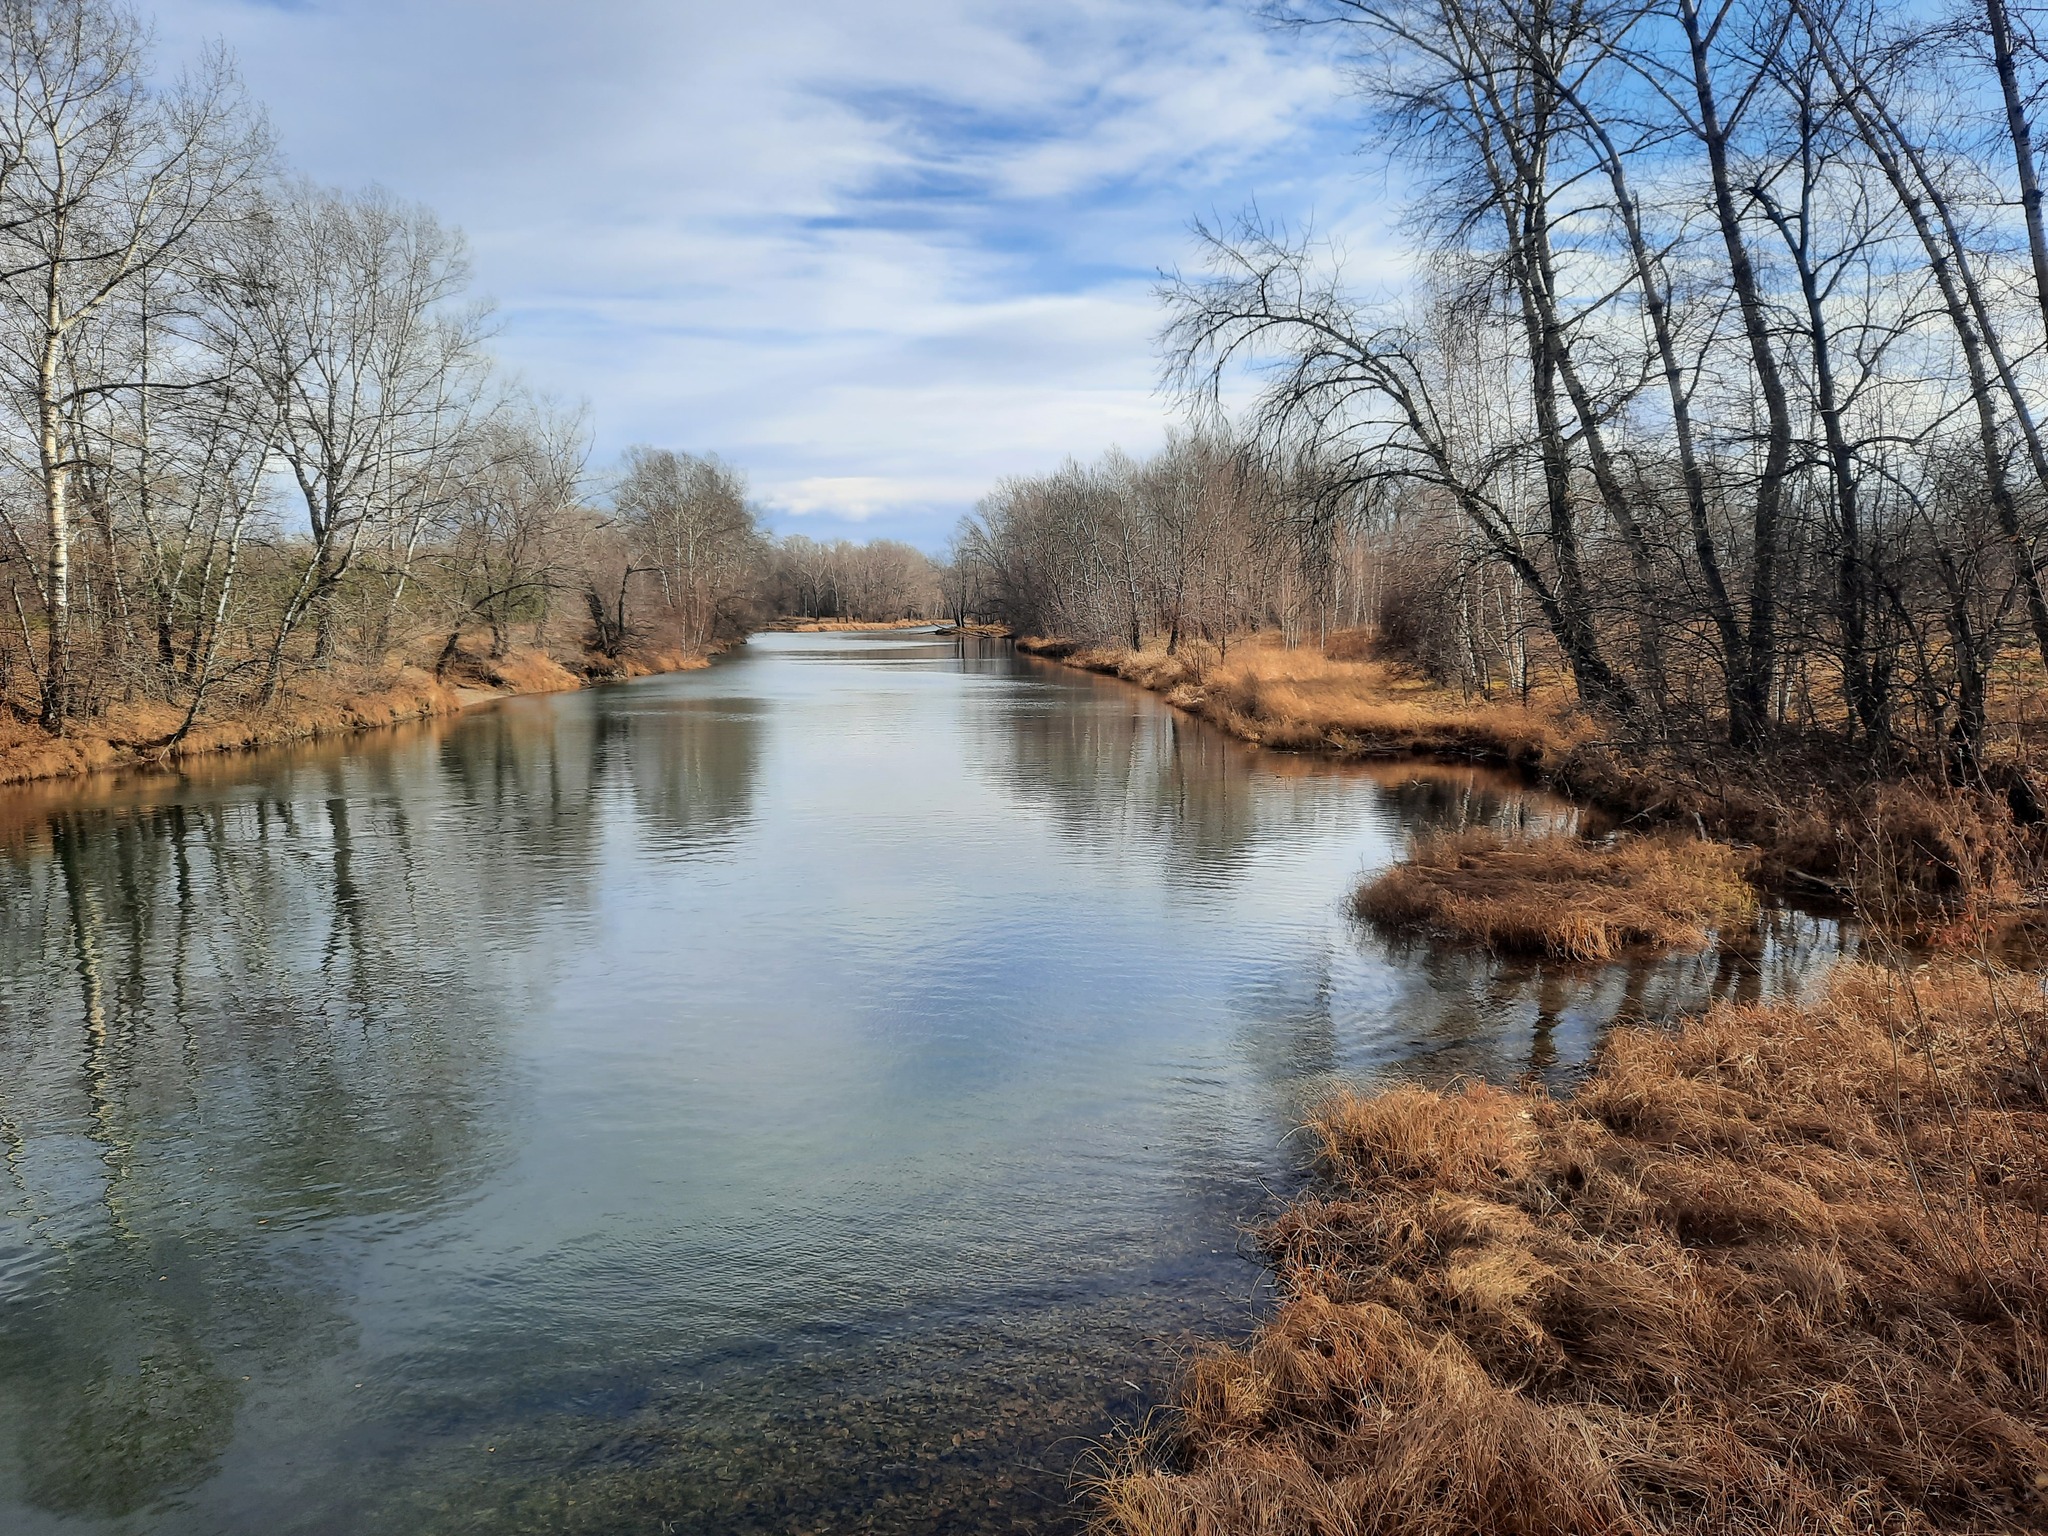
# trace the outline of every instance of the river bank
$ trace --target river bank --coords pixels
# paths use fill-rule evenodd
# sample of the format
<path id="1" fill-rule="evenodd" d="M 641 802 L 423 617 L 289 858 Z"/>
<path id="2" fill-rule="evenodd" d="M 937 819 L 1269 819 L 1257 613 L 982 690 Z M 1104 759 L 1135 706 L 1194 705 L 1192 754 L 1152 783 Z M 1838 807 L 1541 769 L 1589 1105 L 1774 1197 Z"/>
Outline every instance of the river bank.
<path id="1" fill-rule="evenodd" d="M 887 621 L 869 621 L 834 619 L 812 619 L 796 617 L 783 617 L 762 626 L 763 631 L 774 633 L 861 633 L 933 628 L 944 621 L 934 619 L 903 619 Z"/>
<path id="2" fill-rule="evenodd" d="M 2048 1411 L 2039 1387 L 2048 1263 L 2039 1210 L 2048 1181 L 2048 1106 L 2035 1065 L 2048 1045 L 2048 1006 L 2036 981 L 1958 964 L 1913 972 L 1850 964 L 1813 1003 L 1716 1008 L 1676 1029 L 1618 1029 L 1590 1078 L 1567 1100 L 1473 1084 L 1440 1092 L 1413 1086 L 1331 1100 L 1315 1118 L 1318 1185 L 1257 1234 L 1278 1286 L 1279 1310 L 1244 1346 L 1202 1354 L 1187 1371 L 1173 1411 L 1101 1485 L 1105 1528 L 1122 1536 L 1278 1536 L 1284 1532 L 1518 1536 L 1807 1530 L 2037 1531 L 2048 1512 Z"/>
<path id="3" fill-rule="evenodd" d="M 1560 681 L 1548 680 L 1526 699 L 1470 697 L 1373 658 L 1358 636 L 1339 635 L 1324 649 L 1255 635 L 1235 642 L 1226 653 L 1198 644 L 1170 657 L 1160 648 L 1081 647 L 1058 639 L 1023 637 L 1015 642 L 1023 653 L 1131 682 L 1240 739 L 1279 750 L 1312 752 L 1350 759 L 1405 756 L 1506 765 L 1632 827 L 1676 827 L 1754 850 L 1757 876 L 1766 885 L 1801 897 L 1842 903 L 1944 942 L 1969 942 L 2039 906 L 2048 871 L 2048 819 L 2039 785 L 2048 780 L 2026 756 L 2024 728 L 1976 788 L 1940 784 L 1906 772 L 1884 779 L 1846 778 L 1826 756 L 1745 765 L 1723 752 L 1627 743 L 1579 708 Z"/>
<path id="4" fill-rule="evenodd" d="M 715 653 L 673 648 L 629 653 L 618 658 L 575 657 L 575 669 L 543 650 L 517 647 L 501 658 L 463 658 L 437 678 L 431 669 L 404 662 L 382 668 L 345 668 L 298 680 L 276 704 L 232 706 L 219 715 L 203 717 L 180 736 L 185 711 L 173 705 L 146 701 L 118 704 L 91 718 L 72 722 L 60 737 L 17 715 L 0 719 L 0 788 L 112 772 L 164 769 L 195 758 L 284 746 L 456 714 L 477 705 L 515 696 L 572 691 L 596 683 L 705 667 Z"/>
<path id="5" fill-rule="evenodd" d="M 2037 1530 L 2048 1507 L 2048 1419 L 2036 1384 L 2048 1263 L 2039 1212 L 2048 1181 L 2047 1007 L 2038 977 L 1950 959 L 1916 971 L 1843 964 L 1818 996 L 1763 1006 L 1719 1003 L 1678 1026 L 1612 1031 L 1575 1092 L 1404 1083 L 1339 1093 L 1309 1118 L 1320 1146 L 1309 1189 L 1255 1232 L 1279 1305 L 1242 1347 L 1205 1346 L 1181 1376 L 1167 1413 L 1127 1444 L 1095 1492 L 1103 1528 L 1120 1536 L 1257 1536 L 1374 1531 L 1396 1536 L 1726 1533 L 1762 1529 Z M 1996 817 L 1969 795 L 1890 783 L 1850 797 L 1816 777 L 1799 796 L 1727 778 L 1712 787 L 1666 763 L 1631 763 L 1555 693 L 1524 703 L 1461 698 L 1370 660 L 1252 642 L 1187 658 L 1039 641 L 1019 649 L 1132 682 L 1248 742 L 1353 757 L 1409 755 L 1506 763 L 1660 833 L 1596 842 L 1486 830 L 1430 837 L 1356 892 L 1359 919 L 1448 951 L 1536 952 L 1565 963 L 1744 940 L 1742 871 L 1792 886 L 1824 869 L 1847 897 L 1908 893 L 1939 904 L 1951 939 L 1982 940 L 1986 918 L 2024 903 L 2017 829 L 1993 852 L 1969 840 Z M 1812 824 L 1830 812 L 1844 823 L 1831 852 Z"/>

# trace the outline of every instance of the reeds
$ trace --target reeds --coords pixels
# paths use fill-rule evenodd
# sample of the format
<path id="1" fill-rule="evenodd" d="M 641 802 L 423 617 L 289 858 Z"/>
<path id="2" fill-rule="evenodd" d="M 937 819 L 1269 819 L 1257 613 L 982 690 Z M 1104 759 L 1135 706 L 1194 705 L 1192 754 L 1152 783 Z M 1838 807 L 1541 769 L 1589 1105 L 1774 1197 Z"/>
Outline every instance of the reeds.
<path id="1" fill-rule="evenodd" d="M 1605 961 L 1630 948 L 1699 949 L 1754 922 L 1758 906 L 1740 854 L 1726 845 L 1678 836 L 1622 836 L 1595 843 L 1565 832 L 1525 838 L 1481 828 L 1424 837 L 1408 858 L 1363 885 L 1353 897 L 1356 915 L 1382 928 L 1481 944 L 1500 951 L 1583 961 Z"/>
<path id="2" fill-rule="evenodd" d="M 2048 1273 L 2042 1231 L 2048 1200 L 2048 1012 L 2038 980 L 1954 965 L 1916 975 L 1848 966 L 1814 1006 L 1722 1007 L 1676 1031 L 1624 1030 L 1611 1037 L 1589 1082 L 1570 1101 L 1476 1085 L 1339 1097 L 1318 1115 L 1321 1187 L 1260 1234 L 1282 1291 L 1278 1313 L 1245 1348 L 1207 1353 L 1189 1367 L 1170 1426 L 1137 1445 L 1099 1488 L 1101 1528 L 1122 1536 L 1519 1536 L 2007 1531 L 2048 1529 Z"/>
<path id="3" fill-rule="evenodd" d="M 938 618 L 909 618 L 881 621 L 869 621 L 846 619 L 814 619 L 787 617 L 765 626 L 769 630 L 794 633 L 880 632 L 919 628 L 932 628 L 946 622 Z"/>

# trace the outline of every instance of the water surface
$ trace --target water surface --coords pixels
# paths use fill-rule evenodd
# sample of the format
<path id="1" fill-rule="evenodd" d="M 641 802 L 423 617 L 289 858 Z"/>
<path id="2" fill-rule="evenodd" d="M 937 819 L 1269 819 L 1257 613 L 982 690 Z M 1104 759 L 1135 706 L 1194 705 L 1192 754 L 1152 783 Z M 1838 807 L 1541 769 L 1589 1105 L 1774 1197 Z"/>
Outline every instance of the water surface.
<path id="1" fill-rule="evenodd" d="M 1835 938 L 1823 922 L 1784 917 L 1759 962 L 1711 955 L 1577 973 L 1383 944 L 1347 920 L 1345 893 L 1421 828 L 1567 819 L 1568 807 L 1480 770 L 1342 766 L 1251 750 L 1129 688 L 1016 656 L 1001 643 L 910 635 L 765 635 L 708 671 L 502 706 L 338 746 L 213 763 L 191 774 L 0 801 L 0 1528 L 12 1532 L 985 1531 L 1071 1527 L 1070 1484 L 1091 1446 L 1159 1401 L 1189 1340 L 1243 1332 L 1259 1302 L 1238 1234 L 1296 1184 L 1291 1127 L 1332 1081 L 1387 1071 L 1569 1076 L 1613 1016 L 1647 1016 L 1792 986 Z"/>

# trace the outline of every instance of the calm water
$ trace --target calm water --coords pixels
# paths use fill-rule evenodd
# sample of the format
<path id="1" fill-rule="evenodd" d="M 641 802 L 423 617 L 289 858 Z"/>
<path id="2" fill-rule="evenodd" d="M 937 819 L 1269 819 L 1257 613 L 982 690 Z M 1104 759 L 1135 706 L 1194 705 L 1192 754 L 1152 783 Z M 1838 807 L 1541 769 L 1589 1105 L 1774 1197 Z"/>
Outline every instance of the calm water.
<path id="1" fill-rule="evenodd" d="M 1558 819 L 1558 804 L 1472 770 L 1343 768 L 1249 750 L 1129 689 L 1016 657 L 992 641 L 765 635 L 709 671 L 494 707 L 433 727 L 209 768 L 204 776 L 0 801 L 0 1520 L 5 1532 L 965 1531 L 1070 1528 L 1070 1485 L 1091 1445 L 1159 1400 L 1189 1339 L 1244 1331 L 1259 1300 L 1237 1233 L 1294 1186 L 1299 1114 L 1332 1080 L 1384 1071 L 1570 1074 L 1607 1021 L 1795 983 L 1828 928 L 1787 918 L 1760 963 L 1702 957 L 1578 975 L 1387 947 L 1347 922 L 1345 892 L 1425 826 Z"/>

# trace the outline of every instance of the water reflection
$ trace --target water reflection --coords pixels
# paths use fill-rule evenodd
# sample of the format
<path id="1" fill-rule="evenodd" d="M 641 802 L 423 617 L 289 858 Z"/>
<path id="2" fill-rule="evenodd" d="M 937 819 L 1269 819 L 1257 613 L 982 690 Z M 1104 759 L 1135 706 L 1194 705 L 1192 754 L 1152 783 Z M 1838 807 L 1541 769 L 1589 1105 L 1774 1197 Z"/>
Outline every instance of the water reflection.
<path id="1" fill-rule="evenodd" d="M 0 948 L 0 1113 L 10 1149 L 0 1297 L 0 1416 L 26 1501 L 51 1513 L 118 1517 L 201 1480 L 230 1443 L 245 1381 L 264 1371 L 301 1370 L 305 1354 L 351 1334 L 345 1299 L 322 1274 L 326 1241 L 412 1219 L 483 1180 L 502 1143 L 501 999 L 450 961 L 475 898 L 468 869 L 419 848 L 411 815 L 373 772 L 360 778 L 332 763 L 277 792 L 59 815 L 10 867 Z"/>
<path id="2" fill-rule="evenodd" d="M 1083 848 L 1121 848 L 1139 839 L 1163 852 L 1174 877 L 1199 883 L 1228 881 L 1259 837 L 1262 806 L 1254 788 L 1253 755 L 1223 736 L 1111 685 L 1084 679 L 1079 686 L 1050 685 L 995 705 L 1003 728 L 1000 755 L 989 766 L 1018 801 L 1043 807 L 1059 830 Z M 1281 811 L 1307 811 L 1306 804 L 1279 802 Z"/>
<path id="3" fill-rule="evenodd" d="M 1237 1256 L 1237 1232 L 1297 1176 L 1286 1133 L 1329 1082 L 1385 1070 L 1568 1077 L 1612 1017 L 1645 1018 L 1798 986 L 1838 938 L 1826 923 L 1782 916 L 1757 958 L 1688 957 L 1579 972 L 1383 943 L 1349 921 L 1346 893 L 1423 829 L 1568 820 L 1570 808 L 1495 774 L 1400 763 L 1345 768 L 1249 750 L 1133 691 L 966 637 L 766 636 L 710 672 L 501 707 L 377 738 L 0 801 L 0 1526 L 12 1532 L 698 1531 L 1059 1529 L 1085 1444 L 1151 1403 L 1187 1339 L 1244 1326 L 1257 1273 Z"/>
<path id="4" fill-rule="evenodd" d="M 1038 688 L 984 701 L 999 722 L 989 768 L 1018 802 L 1043 808 L 1079 851 L 1111 850 L 1120 856 L 1128 843 L 1140 839 L 1163 855 L 1173 879 L 1190 886 L 1228 885 L 1254 855 L 1357 822 L 1362 780 L 1376 788 L 1368 815 L 1388 832 L 1409 833 L 1486 825 L 1531 832 L 1578 823 L 1576 809 L 1512 776 L 1488 769 L 1408 762 L 1337 765 L 1312 758 L 1260 752 L 1119 683 L 1036 662 L 1031 676 Z"/>
<path id="5" fill-rule="evenodd" d="M 641 822 L 659 837 L 664 847 L 684 858 L 729 854 L 749 823 L 763 734 L 762 712 L 752 700 L 708 698 L 681 701 L 681 707 L 606 714 L 610 750 L 621 756 Z"/>
<path id="6" fill-rule="evenodd" d="M 1597 819 L 1507 773 L 1483 767 L 1463 768 L 1419 762 L 1368 764 L 1362 770 L 1380 786 L 1383 811 L 1412 832 L 1447 832 L 1484 827 L 1531 835 L 1583 827 L 1589 832 L 1600 830 Z"/>
<path id="7" fill-rule="evenodd" d="M 1755 954 L 1722 948 L 1694 954 L 1631 954 L 1612 964 L 1593 966 L 1514 957 L 1381 935 L 1359 924 L 1358 955 L 1380 1007 L 1401 1025 L 1344 1062 L 1344 1074 L 1355 1078 L 1391 1074 L 1438 1079 L 1477 1074 L 1500 1082 L 1531 1075 L 1565 1088 L 1587 1063 L 1603 1029 L 1614 1023 L 1664 1024 L 1717 1003 L 1751 1003 L 1801 995 L 1853 940 L 1832 920 L 1780 909 L 1764 914 L 1761 944 Z"/>

